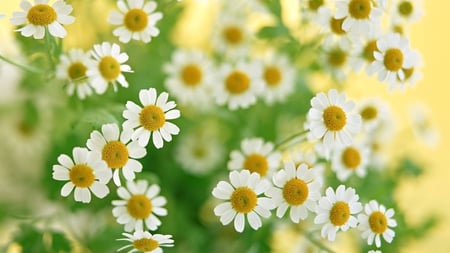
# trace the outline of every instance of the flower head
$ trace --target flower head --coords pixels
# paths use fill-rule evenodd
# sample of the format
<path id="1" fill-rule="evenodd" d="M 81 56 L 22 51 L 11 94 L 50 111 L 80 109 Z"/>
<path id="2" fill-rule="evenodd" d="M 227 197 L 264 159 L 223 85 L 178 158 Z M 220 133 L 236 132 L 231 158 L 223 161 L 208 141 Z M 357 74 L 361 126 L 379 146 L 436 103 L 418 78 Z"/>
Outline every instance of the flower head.
<path id="1" fill-rule="evenodd" d="M 387 209 L 376 201 L 372 199 L 364 208 L 364 214 L 359 214 L 358 216 L 359 224 L 358 228 L 363 232 L 361 236 L 365 239 L 367 238 L 368 245 L 372 245 L 375 240 L 376 247 L 381 247 L 381 235 L 387 243 L 391 243 L 395 235 L 395 233 L 391 228 L 398 226 L 396 222 L 392 217 L 394 216 L 394 209 Z"/>
<path id="2" fill-rule="evenodd" d="M 333 154 L 332 165 L 331 167 L 333 171 L 335 171 L 337 176 L 340 181 L 346 181 L 352 174 L 356 174 L 357 176 L 362 177 L 366 175 L 370 157 L 370 149 L 366 146 L 353 144 L 353 145 L 342 147 L 337 148 Z"/>
<path id="3" fill-rule="evenodd" d="M 343 19 L 342 25 L 342 29 L 346 31 L 353 31 L 359 34 L 370 34 L 372 26 L 379 25 L 382 13 L 382 9 L 378 7 L 380 4 L 380 0 L 342 0 L 336 2 L 337 10 L 334 16 L 337 19 Z"/>
<path id="4" fill-rule="evenodd" d="M 152 234 L 147 231 L 137 230 L 133 234 L 125 233 L 121 233 L 126 237 L 117 239 L 123 241 L 127 241 L 131 243 L 118 249 L 117 251 L 121 251 L 123 250 L 130 249 L 127 253 L 135 252 L 140 251 L 138 252 L 151 253 L 161 253 L 163 252 L 161 247 L 173 247 L 174 240 L 172 239 L 172 235 Z"/>

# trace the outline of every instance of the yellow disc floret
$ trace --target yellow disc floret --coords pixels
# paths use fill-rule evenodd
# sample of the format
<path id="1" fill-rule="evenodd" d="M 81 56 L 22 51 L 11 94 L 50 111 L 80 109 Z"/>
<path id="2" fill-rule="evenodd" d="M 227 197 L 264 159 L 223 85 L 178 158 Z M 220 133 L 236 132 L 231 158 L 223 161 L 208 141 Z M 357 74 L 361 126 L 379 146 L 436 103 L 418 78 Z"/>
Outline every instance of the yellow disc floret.
<path id="1" fill-rule="evenodd" d="M 271 66 L 267 67 L 266 66 L 264 73 L 264 78 L 269 87 L 270 86 L 274 87 L 279 85 L 282 79 L 282 75 L 280 70 L 277 67 Z"/>
<path id="2" fill-rule="evenodd" d="M 231 199 L 230 199 L 232 207 L 236 212 L 243 213 L 248 213 L 250 212 L 256 207 L 257 203 L 257 196 L 253 190 L 247 187 L 240 187 L 235 189 L 231 196 Z"/>
<path id="3" fill-rule="evenodd" d="M 67 70 L 67 73 L 70 79 L 73 80 L 78 80 L 83 78 L 87 76 L 86 75 L 87 68 L 83 63 L 79 62 L 73 62 L 69 67 Z"/>
<path id="4" fill-rule="evenodd" d="M 329 218 L 331 223 L 336 226 L 341 226 L 345 224 L 348 220 L 350 217 L 350 208 L 348 204 L 345 202 L 339 201 L 335 203 L 330 211 L 330 215 Z"/>
<path id="5" fill-rule="evenodd" d="M 102 154 L 102 158 L 107 164 L 109 168 L 122 168 L 127 162 L 129 158 L 128 149 L 126 145 L 119 141 L 110 141 L 103 147 Z"/>
<path id="6" fill-rule="evenodd" d="M 227 90 L 231 93 L 234 94 L 239 94 L 244 92 L 247 91 L 250 85 L 250 80 L 248 76 L 244 73 L 240 71 L 234 71 L 230 74 L 229 74 L 225 81 L 225 85 Z"/>
<path id="7" fill-rule="evenodd" d="M 128 212 L 133 218 L 138 219 L 146 219 L 151 214 L 152 210 L 152 204 L 150 200 L 146 195 L 142 194 L 135 194 L 128 200 L 127 204 L 127 208 Z"/>
<path id="8" fill-rule="evenodd" d="M 199 66 L 195 64 L 189 64 L 185 66 L 184 67 L 181 72 L 181 78 L 186 86 L 195 86 L 199 84 L 201 82 L 202 78 L 202 72 Z"/>
<path id="9" fill-rule="evenodd" d="M 330 27 L 332 32 L 338 35 L 341 35 L 346 34 L 346 31 L 342 29 L 342 25 L 345 19 L 345 18 L 340 19 L 332 18 L 330 20 Z"/>
<path id="10" fill-rule="evenodd" d="M 345 63 L 347 60 L 347 53 L 341 49 L 339 48 L 333 48 L 328 54 L 328 62 L 332 67 L 337 68 L 342 67 Z"/>
<path id="11" fill-rule="evenodd" d="M 262 176 L 266 176 L 268 169 L 268 164 L 267 159 L 263 155 L 257 154 L 250 154 L 246 159 L 244 162 L 243 168 L 248 170 L 252 173 L 255 172 Z"/>
<path id="12" fill-rule="evenodd" d="M 331 131 L 338 131 L 343 129 L 346 124 L 346 122 L 347 118 L 345 113 L 342 108 L 333 105 L 326 108 L 323 113 L 323 117 L 324 123 L 327 129 Z"/>
<path id="13" fill-rule="evenodd" d="M 361 110 L 360 114 L 363 120 L 368 121 L 374 119 L 378 116 L 378 112 L 376 108 L 372 106 L 366 106 Z"/>
<path id="14" fill-rule="evenodd" d="M 282 192 L 284 198 L 288 204 L 293 205 L 300 205 L 304 203 L 307 198 L 309 193 L 309 189 L 307 185 L 303 180 L 295 178 L 294 178 L 290 180 L 284 185 Z"/>
<path id="15" fill-rule="evenodd" d="M 320 7 L 324 4 L 324 1 L 322 0 L 309 0 L 308 3 L 309 10 L 310 9 L 314 11 L 317 11 L 319 8 Z"/>
<path id="16" fill-rule="evenodd" d="M 371 12 L 371 4 L 370 0 L 351 0 L 349 4 L 348 10 L 350 15 L 351 16 L 356 19 L 367 19 L 369 16 Z"/>
<path id="17" fill-rule="evenodd" d="M 27 18 L 30 23 L 37 26 L 44 26 L 49 25 L 54 22 L 57 18 L 57 14 L 54 9 L 50 6 L 46 4 L 36 4 L 36 5 L 30 8 L 27 15 Z"/>
<path id="18" fill-rule="evenodd" d="M 94 183 L 95 177 L 92 168 L 87 165 L 83 164 L 75 164 L 71 169 L 69 173 L 69 177 L 71 181 L 76 187 L 85 188 L 89 187 Z"/>
<path id="19" fill-rule="evenodd" d="M 404 58 L 403 54 L 401 50 L 396 48 L 391 48 L 386 51 L 384 58 L 384 64 L 387 70 L 395 72 L 401 69 L 403 65 Z"/>
<path id="20" fill-rule="evenodd" d="M 402 16 L 407 17 L 411 15 L 413 11 L 414 8 L 411 2 L 409 1 L 402 1 L 398 6 L 398 11 Z"/>
<path id="21" fill-rule="evenodd" d="M 241 43 L 243 39 L 243 34 L 240 28 L 236 26 L 227 26 L 223 31 L 223 36 L 226 42 L 232 45 L 236 45 Z"/>
<path id="22" fill-rule="evenodd" d="M 120 65 L 120 64 L 114 57 L 110 56 L 104 56 L 99 62 L 98 68 L 103 78 L 108 81 L 112 81 L 117 79 L 121 72 Z"/>
<path id="23" fill-rule="evenodd" d="M 369 62 L 373 62 L 375 60 L 374 53 L 377 49 L 378 51 L 376 40 L 372 40 L 368 42 L 367 42 L 363 50 L 363 56 L 365 60 Z"/>
<path id="24" fill-rule="evenodd" d="M 369 217 L 369 225 L 372 231 L 377 234 L 381 234 L 385 232 L 388 226 L 386 216 L 382 213 L 378 211 L 374 211 Z"/>
<path id="25" fill-rule="evenodd" d="M 159 106 L 153 105 L 149 105 L 144 107 L 141 111 L 139 115 L 139 120 L 141 125 L 147 130 L 151 131 L 155 131 L 159 129 L 164 125 L 166 120 L 165 115 L 163 111 Z"/>
<path id="26" fill-rule="evenodd" d="M 360 153 L 356 148 L 352 147 L 347 147 L 342 154 L 342 162 L 345 166 L 347 168 L 352 170 L 357 169 L 361 162 L 361 157 Z"/>
<path id="27" fill-rule="evenodd" d="M 133 241 L 133 245 L 138 251 L 145 252 L 151 252 L 157 248 L 159 247 L 159 245 L 158 241 L 155 240 L 150 238 L 143 238 L 141 239 L 140 239 Z"/>
<path id="28" fill-rule="evenodd" d="M 148 17 L 146 13 L 143 10 L 139 9 L 130 9 L 124 16 L 124 24 L 127 28 L 129 30 L 133 32 L 139 32 L 143 30 L 147 27 L 148 23 Z"/>

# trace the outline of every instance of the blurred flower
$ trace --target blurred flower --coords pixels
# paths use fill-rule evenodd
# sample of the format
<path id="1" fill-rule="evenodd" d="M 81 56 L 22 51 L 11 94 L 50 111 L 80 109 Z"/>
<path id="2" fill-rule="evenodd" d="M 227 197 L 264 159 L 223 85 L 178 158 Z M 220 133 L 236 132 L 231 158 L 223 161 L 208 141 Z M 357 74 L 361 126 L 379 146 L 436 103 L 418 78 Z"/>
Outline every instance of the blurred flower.
<path id="1" fill-rule="evenodd" d="M 320 16 L 319 12 L 321 8 L 326 8 L 327 4 L 325 0 L 300 0 L 300 5 L 302 13 L 303 19 L 307 21 L 313 21 L 317 20 L 318 16 Z"/>
<path id="2" fill-rule="evenodd" d="M 349 63 L 355 71 L 359 71 L 364 67 L 368 73 L 368 67 L 374 60 L 375 62 L 374 52 L 378 50 L 377 46 L 377 42 L 380 38 L 382 34 L 381 33 L 381 28 L 377 26 L 372 29 L 371 33 L 363 35 L 353 36 L 352 39 L 352 44 L 353 48 L 355 57 L 349 58 Z"/>
<path id="3" fill-rule="evenodd" d="M 349 33 L 342 28 L 342 24 L 345 18 L 339 19 L 335 18 L 330 8 L 324 6 L 319 8 L 316 15 L 315 20 L 322 28 L 321 33 L 325 35 L 325 40 L 328 45 L 332 44 L 336 44 L 342 48 L 349 49 L 351 45 L 351 37 Z"/>
<path id="4" fill-rule="evenodd" d="M 158 195 L 160 191 L 160 187 L 155 184 L 148 186 L 148 182 L 144 180 L 138 180 L 137 182 L 129 181 L 126 182 L 127 187 L 120 187 L 117 189 L 117 193 L 121 200 L 115 200 L 111 203 L 115 206 L 112 211 L 113 215 L 117 218 L 117 223 L 125 225 L 124 229 L 128 232 L 135 230 L 139 231 L 144 229 L 144 226 L 153 231 L 157 229 L 161 224 L 161 222 L 157 216 L 167 216 L 167 209 L 163 207 L 167 202 L 166 198 Z"/>
<path id="5" fill-rule="evenodd" d="M 344 47 L 344 43 L 332 42 L 330 40 L 326 40 L 322 45 L 322 50 L 318 58 L 319 64 L 324 68 L 325 72 L 338 81 L 344 81 L 347 77 L 347 76 L 350 71 L 349 64 L 354 57 L 350 51 L 350 47 Z"/>
<path id="6" fill-rule="evenodd" d="M 407 68 L 402 69 L 404 73 L 404 79 L 402 80 L 399 78 L 394 79 L 392 83 L 389 84 L 389 88 L 391 91 L 397 89 L 404 91 L 406 86 L 407 85 L 414 86 L 422 77 L 422 73 L 420 70 L 422 66 L 422 62 L 421 57 L 418 51 L 414 50 L 412 50 L 410 56 L 411 65 Z"/>
<path id="7" fill-rule="evenodd" d="M 367 146 L 359 144 L 354 144 L 349 146 L 343 147 L 339 147 L 334 151 L 331 166 L 332 170 L 335 171 L 337 177 L 341 182 L 346 181 L 353 173 L 360 177 L 364 177 L 366 175 L 368 166 L 370 161 L 370 150 Z"/>
<path id="8" fill-rule="evenodd" d="M 412 23 L 418 20 L 422 17 L 423 13 L 423 7 L 422 0 L 393 0 L 392 3 L 391 13 L 390 17 L 393 24 L 397 24 Z"/>
<path id="9" fill-rule="evenodd" d="M 177 135 L 180 130 L 176 125 L 165 120 L 176 119 L 180 117 L 180 112 L 178 109 L 174 109 L 177 104 L 173 101 L 167 101 L 169 93 L 163 92 L 158 96 L 155 88 L 149 88 L 148 90 L 144 89 L 140 90 L 139 95 L 140 102 L 144 107 L 142 108 L 131 101 L 126 102 L 126 109 L 123 113 L 123 117 L 127 120 L 123 124 L 123 129 L 133 129 L 137 127 L 131 136 L 132 140 L 138 140 L 139 144 L 144 147 L 148 144 L 150 137 L 152 136 L 153 143 L 158 149 L 163 147 L 164 141 L 169 142 L 172 140 L 172 135 Z"/>
<path id="10" fill-rule="evenodd" d="M 120 11 L 111 11 L 108 22 L 114 25 L 121 25 L 113 31 L 113 34 L 118 37 L 121 42 L 127 43 L 132 39 L 137 40 L 141 40 L 146 43 L 150 42 L 152 37 L 155 37 L 159 35 L 159 30 L 156 26 L 156 24 L 163 16 L 163 14 L 159 12 L 155 12 L 157 5 L 157 3 L 153 1 L 144 2 L 144 0 L 125 0 L 118 0 L 117 5 Z"/>
<path id="11" fill-rule="evenodd" d="M 20 5 L 24 12 L 14 12 L 10 20 L 13 25 L 25 25 L 24 27 L 17 29 L 23 36 L 28 37 L 32 36 L 36 39 L 42 39 L 45 35 L 45 29 L 48 28 L 49 33 L 56 37 L 63 38 L 68 34 L 62 24 L 70 24 L 74 22 L 75 18 L 69 15 L 72 11 L 72 6 L 65 3 L 65 1 L 61 0 L 56 1 L 52 6 L 48 5 L 48 0 L 35 0 L 35 5 L 32 5 L 28 0 L 22 0 Z"/>
<path id="12" fill-rule="evenodd" d="M 373 26 L 379 25 L 381 20 L 382 10 L 376 6 L 380 5 L 379 0 L 342 0 L 336 2 L 337 10 L 334 17 L 338 19 L 344 19 L 342 25 L 342 30 L 348 31 L 355 32 L 359 34 L 370 34 Z"/>
<path id="13" fill-rule="evenodd" d="M 161 247 L 173 247 L 174 240 L 172 239 L 172 235 L 152 234 L 147 231 L 138 230 L 132 234 L 126 233 L 122 233 L 126 238 L 121 238 L 116 240 L 127 241 L 131 243 L 131 244 L 124 246 L 117 250 L 118 251 L 127 250 L 125 249 L 133 248 L 127 252 L 129 253 L 133 252 L 156 253 L 162 253 L 163 251 Z"/>
<path id="14" fill-rule="evenodd" d="M 361 116 L 362 122 L 362 130 L 369 135 L 377 131 L 380 126 L 384 121 L 388 121 L 390 114 L 388 106 L 385 101 L 378 98 L 366 98 L 359 101 L 357 106 L 357 110 Z"/>
<path id="15" fill-rule="evenodd" d="M 60 181 L 68 181 L 61 190 L 61 195 L 64 197 L 68 196 L 75 187 L 75 191 L 74 195 L 75 201 L 79 201 L 85 203 L 89 203 L 91 200 L 91 191 L 97 198 L 103 198 L 110 193 L 106 185 L 111 178 L 112 173 L 107 167 L 106 163 L 101 160 L 101 156 L 98 154 L 85 148 L 75 147 L 73 150 L 73 160 L 67 155 L 63 154 L 58 157 L 59 164 L 53 166 L 53 179 Z"/>
<path id="16" fill-rule="evenodd" d="M 429 146 L 433 147 L 438 143 L 439 139 L 439 134 L 434 125 L 432 119 L 430 110 L 425 105 L 418 103 L 409 106 L 409 118 L 411 122 L 412 129 L 414 134 L 418 140 L 423 142 Z"/>
<path id="17" fill-rule="evenodd" d="M 386 208 L 375 200 L 371 200 L 367 205 L 366 203 L 364 208 L 365 214 L 359 214 L 358 217 L 359 223 L 358 228 L 363 231 L 362 238 L 367 239 L 368 245 L 372 245 L 375 240 L 376 247 L 381 247 L 381 241 L 380 237 L 382 236 L 386 242 L 391 243 L 396 233 L 390 228 L 397 226 L 397 222 L 392 218 L 394 215 L 394 210 L 391 208 L 386 210 Z"/>

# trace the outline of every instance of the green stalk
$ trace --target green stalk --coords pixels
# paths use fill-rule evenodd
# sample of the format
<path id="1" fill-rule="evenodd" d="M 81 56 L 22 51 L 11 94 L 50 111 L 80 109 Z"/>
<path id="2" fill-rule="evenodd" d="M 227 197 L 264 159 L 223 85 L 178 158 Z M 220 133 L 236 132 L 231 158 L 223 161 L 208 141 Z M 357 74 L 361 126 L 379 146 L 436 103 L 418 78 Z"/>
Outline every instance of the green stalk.
<path id="1" fill-rule="evenodd" d="M 42 74 L 43 72 L 42 70 L 35 68 L 31 66 L 23 65 L 13 61 L 1 55 L 0 56 L 0 60 L 2 60 L 25 71 L 26 71 L 38 74 Z"/>

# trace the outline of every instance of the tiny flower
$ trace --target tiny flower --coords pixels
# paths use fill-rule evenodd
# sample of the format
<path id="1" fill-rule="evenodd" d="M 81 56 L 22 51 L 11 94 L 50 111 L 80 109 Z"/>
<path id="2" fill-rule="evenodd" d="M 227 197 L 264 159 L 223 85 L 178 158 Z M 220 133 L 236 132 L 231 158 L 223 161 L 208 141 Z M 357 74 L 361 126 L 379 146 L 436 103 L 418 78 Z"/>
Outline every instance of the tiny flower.
<path id="1" fill-rule="evenodd" d="M 164 16 L 159 12 L 155 12 L 157 5 L 157 3 L 153 1 L 144 2 L 144 0 L 125 0 L 120 0 L 116 2 L 120 11 L 112 11 L 108 20 L 112 25 L 120 25 L 112 33 L 119 38 L 120 42 L 127 43 L 132 39 L 137 40 L 141 40 L 146 43 L 150 42 L 152 37 L 155 37 L 159 35 L 159 30 L 156 26 L 156 23 Z"/>
<path id="2" fill-rule="evenodd" d="M 326 8 L 326 1 L 324 0 L 300 0 L 300 4 L 302 15 L 303 18 L 308 21 L 312 21 L 320 19 L 320 15 L 319 13 L 321 9 Z"/>
<path id="3" fill-rule="evenodd" d="M 16 30 L 20 31 L 23 36 L 28 37 L 32 36 L 36 39 L 42 39 L 45 35 L 45 29 L 47 29 L 50 34 L 55 37 L 63 38 L 68 34 L 62 24 L 70 24 L 74 22 L 75 18 L 69 15 L 72 11 L 72 6 L 65 3 L 65 1 L 61 0 L 56 1 L 52 6 L 48 5 L 48 0 L 35 0 L 35 5 L 32 5 L 28 0 L 22 0 L 20 5 L 24 12 L 14 12 L 10 20 L 13 25 L 26 25 Z"/>
<path id="4" fill-rule="evenodd" d="M 251 44 L 250 42 L 252 35 L 248 26 L 248 23 L 245 15 L 234 14 L 227 13 L 227 15 L 221 15 L 215 24 L 211 40 L 213 48 L 218 52 L 228 57 L 237 57 L 249 50 Z"/>
<path id="5" fill-rule="evenodd" d="M 350 71 L 349 64 L 354 57 L 354 56 L 350 54 L 350 49 L 344 46 L 346 43 L 337 43 L 327 40 L 323 43 L 322 48 L 323 49 L 320 53 L 319 58 L 319 62 L 326 72 L 328 72 L 332 77 L 338 81 L 344 81 Z"/>
<path id="6" fill-rule="evenodd" d="M 390 18 L 393 24 L 397 24 L 412 23 L 418 20 L 422 17 L 423 13 L 423 7 L 422 0 L 394 0 L 392 5 Z"/>
<path id="7" fill-rule="evenodd" d="M 147 181 L 143 180 L 138 180 L 137 182 L 131 181 L 126 182 L 127 187 L 120 187 L 117 189 L 117 193 L 121 200 L 115 200 L 111 203 L 115 206 L 112 211 L 114 216 L 119 224 L 124 224 L 125 231 L 130 232 L 134 230 L 143 230 L 144 226 L 153 231 L 157 229 L 161 224 L 161 222 L 157 216 L 167 216 L 167 210 L 163 207 L 167 202 L 166 198 L 158 195 L 160 191 L 160 187 L 156 184 L 149 186 Z"/>
<path id="8" fill-rule="evenodd" d="M 334 17 L 330 8 L 326 7 L 321 7 L 317 12 L 316 21 L 322 28 L 320 32 L 325 35 L 326 35 L 324 44 L 329 44 L 334 43 L 338 45 L 339 47 L 347 49 L 351 48 L 352 41 L 351 40 L 352 37 L 349 32 L 348 32 L 342 28 L 342 25 L 345 19 L 345 18 L 338 19 Z"/>
<path id="9" fill-rule="evenodd" d="M 358 216 L 359 224 L 358 228 L 362 231 L 362 238 L 367 239 L 368 245 L 372 245 L 374 241 L 377 248 L 381 247 L 381 235 L 387 243 L 391 243 L 396 233 L 390 228 L 398 226 L 396 222 L 392 217 L 394 216 L 394 209 L 387 209 L 376 201 L 372 199 L 364 208 L 364 214 L 359 214 Z"/>
<path id="10" fill-rule="evenodd" d="M 306 164 L 302 164 L 297 167 L 292 162 L 288 162 L 283 169 L 277 172 L 273 177 L 273 182 L 276 187 L 271 188 L 268 192 L 268 194 L 274 201 L 277 208 L 276 215 L 280 218 L 284 216 L 288 208 L 290 208 L 290 218 L 294 223 L 298 223 L 301 220 L 305 220 L 308 216 L 308 212 L 315 212 L 316 208 L 316 203 L 320 197 L 320 192 L 319 192 L 321 185 L 319 181 L 315 180 L 315 176 L 314 169 L 309 169 Z"/>
<path id="11" fill-rule="evenodd" d="M 146 154 L 146 149 L 138 144 L 137 141 L 131 141 L 131 131 L 124 131 L 120 132 L 118 124 L 104 124 L 102 127 L 102 133 L 96 130 L 91 133 L 86 145 L 90 150 L 95 151 L 101 154 L 101 158 L 105 161 L 110 169 L 114 171 L 113 176 L 114 183 L 119 187 L 121 183 L 119 174 L 121 170 L 126 180 L 131 181 L 135 179 L 135 172 L 142 172 L 142 164 L 135 159 L 144 157 Z"/>
<path id="12" fill-rule="evenodd" d="M 73 160 L 67 155 L 63 154 L 58 157 L 59 164 L 53 166 L 53 179 L 60 181 L 68 181 L 61 190 L 61 195 L 64 197 L 68 196 L 75 187 L 74 195 L 75 201 L 86 203 L 91 201 L 91 191 L 97 198 L 103 198 L 110 193 L 106 185 L 111 178 L 111 170 L 108 169 L 106 163 L 100 159 L 100 155 L 85 148 L 75 147 L 73 150 Z"/>
<path id="13" fill-rule="evenodd" d="M 214 213 L 216 216 L 220 216 L 220 222 L 224 225 L 231 223 L 234 219 L 234 227 L 237 232 L 243 232 L 245 225 L 245 215 L 251 227 L 255 230 L 259 229 L 263 225 L 260 216 L 267 218 L 271 215 L 270 210 L 274 208 L 274 203 L 270 198 L 258 196 L 266 192 L 271 186 L 270 182 L 264 179 L 261 180 L 259 174 L 255 173 L 251 173 L 247 170 L 239 171 L 234 171 L 230 172 L 229 177 L 231 184 L 224 181 L 219 182 L 212 192 L 213 196 L 226 202 L 217 205 L 214 209 Z"/>
<path id="14" fill-rule="evenodd" d="M 372 98 L 368 99 L 364 99 L 358 103 L 357 110 L 361 116 L 362 122 L 362 128 L 366 133 L 371 134 L 379 129 L 384 122 L 389 119 L 389 109 L 387 104 L 383 100 L 376 98 Z"/>
<path id="15" fill-rule="evenodd" d="M 402 80 L 398 77 L 389 84 L 389 90 L 391 91 L 397 89 L 401 90 L 399 91 L 404 91 L 407 85 L 412 86 L 413 86 L 422 78 L 422 74 L 420 69 L 422 65 L 421 57 L 418 51 L 412 50 L 410 56 L 410 65 L 408 68 L 404 68 L 402 69 L 404 73 L 404 79 Z"/>
<path id="16" fill-rule="evenodd" d="M 374 52 L 378 50 L 377 46 L 377 42 L 381 36 L 381 28 L 374 28 L 371 33 L 367 34 L 363 36 L 359 35 L 357 38 L 353 37 L 352 39 L 353 43 L 352 44 L 354 48 L 354 53 L 355 57 L 352 57 L 348 62 L 355 71 L 359 71 L 364 68 L 366 69 L 366 72 L 368 72 L 368 67 L 374 60 L 375 62 Z"/>
<path id="17" fill-rule="evenodd" d="M 334 16 L 337 19 L 343 19 L 342 28 L 343 30 L 348 31 L 355 32 L 359 34 L 370 34 L 372 26 L 380 25 L 379 24 L 381 20 L 382 9 L 376 6 L 380 6 L 380 0 L 342 0 L 336 2 L 337 10 Z"/>
<path id="18" fill-rule="evenodd" d="M 358 222 L 357 218 L 353 216 L 362 211 L 362 204 L 358 201 L 359 197 L 356 193 L 354 189 L 350 187 L 346 189 L 345 185 L 340 185 L 335 191 L 330 187 L 327 188 L 326 195 L 319 200 L 316 212 L 317 214 L 314 220 L 314 224 L 324 224 L 321 230 L 321 236 L 331 241 L 335 241 L 336 234 L 339 230 L 346 231 L 350 228 L 353 228 L 357 226 Z"/>
<path id="19" fill-rule="evenodd" d="M 353 145 L 342 147 L 337 148 L 333 155 L 332 164 L 331 169 L 336 172 L 337 178 L 341 181 L 346 181 L 353 173 L 360 177 L 364 177 L 367 172 L 367 167 L 369 164 L 370 153 L 370 149 L 366 146 L 353 144 Z"/>
<path id="20" fill-rule="evenodd" d="M 119 45 L 114 43 L 112 44 L 108 42 L 104 42 L 101 44 L 97 44 L 93 46 L 94 48 L 91 52 L 92 58 L 93 56 L 95 60 L 89 68 L 87 72 L 88 77 L 92 79 L 91 83 L 95 90 L 99 94 L 104 94 L 108 87 L 108 84 L 112 84 L 113 88 L 116 93 L 117 89 L 117 82 L 123 87 L 128 87 L 128 83 L 125 78 L 122 72 L 132 72 L 130 65 L 123 64 L 128 60 L 128 55 L 123 52 L 121 54 Z"/>
<path id="21" fill-rule="evenodd" d="M 354 101 L 346 101 L 346 97 L 344 93 L 338 93 L 334 88 L 328 92 L 328 96 L 321 92 L 311 99 L 312 108 L 308 111 L 308 128 L 316 139 L 320 139 L 323 138 L 323 144 L 328 147 L 332 147 L 336 144 L 345 145 L 349 145 L 353 143 L 352 136 L 359 132 L 361 125 L 361 116 L 351 112 L 355 106 Z"/>
<path id="22" fill-rule="evenodd" d="M 241 151 L 233 150 L 230 155 L 230 160 L 228 163 L 228 169 L 233 170 L 247 170 L 251 173 L 256 172 L 262 177 L 271 176 L 271 172 L 278 169 L 281 159 L 281 155 L 279 151 L 274 151 L 274 145 L 270 142 L 264 142 L 264 140 L 260 138 L 254 138 L 252 139 L 246 139 L 242 140 L 241 145 Z"/>
<path id="23" fill-rule="evenodd" d="M 148 90 L 144 89 L 140 90 L 139 95 L 140 102 L 144 107 L 142 108 L 131 101 L 126 102 L 126 109 L 123 113 L 123 117 L 127 120 L 123 124 L 123 129 L 135 129 L 131 137 L 132 140 L 138 140 L 139 144 L 144 147 L 147 146 L 151 136 L 154 146 L 159 149 L 163 147 L 164 141 L 169 142 L 172 140 L 172 135 L 177 135 L 180 130 L 176 125 L 166 120 L 170 120 L 180 118 L 180 112 L 178 109 L 174 109 L 177 104 L 173 101 L 167 101 L 168 97 L 168 92 L 163 92 L 158 96 L 155 88 L 149 88 Z"/>
<path id="24" fill-rule="evenodd" d="M 131 243 L 118 249 L 117 251 L 128 250 L 128 253 L 136 252 L 153 253 L 162 253 L 163 251 L 161 247 L 173 247 L 174 240 L 172 239 L 172 235 L 152 234 L 147 231 L 136 230 L 133 234 L 125 233 L 121 234 L 126 237 L 118 239 L 116 240 L 127 241 Z"/>

